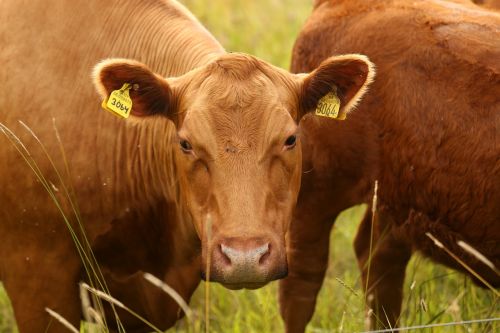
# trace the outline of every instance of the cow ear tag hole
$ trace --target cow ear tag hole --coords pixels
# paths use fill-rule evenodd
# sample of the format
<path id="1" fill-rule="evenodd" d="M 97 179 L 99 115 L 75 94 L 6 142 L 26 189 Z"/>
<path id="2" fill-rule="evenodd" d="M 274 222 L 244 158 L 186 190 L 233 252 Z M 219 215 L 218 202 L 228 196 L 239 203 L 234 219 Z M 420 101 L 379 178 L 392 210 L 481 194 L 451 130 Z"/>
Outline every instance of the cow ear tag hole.
<path id="1" fill-rule="evenodd" d="M 131 88 L 137 91 L 138 85 L 136 84 L 132 85 L 126 82 L 120 89 L 112 91 L 107 99 L 103 101 L 101 105 L 103 109 L 111 112 L 114 114 L 126 119 L 129 117 L 132 107 L 132 100 L 129 93 Z"/>
<path id="2" fill-rule="evenodd" d="M 340 100 L 337 95 L 335 88 L 329 92 L 319 100 L 315 113 L 318 116 L 326 117 L 335 119 L 344 120 L 346 117 L 345 112 L 339 115 L 340 105 Z"/>

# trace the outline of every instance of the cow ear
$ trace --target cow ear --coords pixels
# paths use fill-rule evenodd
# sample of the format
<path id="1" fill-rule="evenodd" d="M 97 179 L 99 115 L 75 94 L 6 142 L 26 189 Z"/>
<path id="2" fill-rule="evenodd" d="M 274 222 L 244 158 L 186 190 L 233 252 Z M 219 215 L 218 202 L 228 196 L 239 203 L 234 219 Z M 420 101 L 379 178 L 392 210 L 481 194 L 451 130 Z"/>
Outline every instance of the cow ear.
<path id="1" fill-rule="evenodd" d="M 143 117 L 157 115 L 162 115 L 174 120 L 176 99 L 173 90 L 169 85 L 166 79 L 154 73 L 145 65 L 136 61 L 125 59 L 109 59 L 103 61 L 95 66 L 93 74 L 94 78 L 94 83 L 99 93 L 106 102 L 111 93 L 116 90 L 120 90 L 124 84 L 129 84 L 129 94 L 132 101 L 132 106 L 130 114 L 137 117 Z"/>
<path id="2" fill-rule="evenodd" d="M 317 110 L 316 114 L 322 115 L 320 110 L 325 103 L 321 101 L 333 101 L 335 112 L 326 114 L 332 118 L 345 119 L 347 114 L 354 108 L 361 99 L 375 75 L 375 66 L 366 56 L 353 54 L 353 55 L 334 56 L 327 59 L 322 62 L 319 67 L 309 74 L 303 75 L 299 95 L 300 104 L 299 109 L 299 119 L 309 112 Z"/>

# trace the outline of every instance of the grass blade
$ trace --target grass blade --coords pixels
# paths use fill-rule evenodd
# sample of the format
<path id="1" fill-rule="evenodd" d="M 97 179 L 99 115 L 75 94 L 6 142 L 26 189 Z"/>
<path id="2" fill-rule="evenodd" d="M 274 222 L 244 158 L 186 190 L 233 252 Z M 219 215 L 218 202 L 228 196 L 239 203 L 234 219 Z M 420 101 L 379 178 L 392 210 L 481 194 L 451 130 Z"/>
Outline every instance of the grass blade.
<path id="1" fill-rule="evenodd" d="M 193 317 L 192 311 L 184 300 L 173 288 L 169 286 L 165 283 L 151 274 L 149 273 L 145 273 L 144 276 L 145 279 L 152 284 L 161 289 L 171 297 L 173 298 L 175 302 L 179 305 L 185 314 L 189 321 L 192 321 Z"/>
<path id="2" fill-rule="evenodd" d="M 51 316 L 54 318 L 69 330 L 74 333 L 79 333 L 79 331 L 70 323 L 66 319 L 56 312 L 48 308 L 45 308 L 46 312 L 48 312 L 50 316 Z"/>

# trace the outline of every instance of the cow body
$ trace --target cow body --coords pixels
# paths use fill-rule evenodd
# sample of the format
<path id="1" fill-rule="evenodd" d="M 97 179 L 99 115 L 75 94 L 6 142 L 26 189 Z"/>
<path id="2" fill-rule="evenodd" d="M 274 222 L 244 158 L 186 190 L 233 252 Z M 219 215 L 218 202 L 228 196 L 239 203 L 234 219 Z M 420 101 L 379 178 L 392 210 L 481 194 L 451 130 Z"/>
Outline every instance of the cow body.
<path id="1" fill-rule="evenodd" d="M 170 298 L 143 281 L 143 271 L 152 273 L 176 290 L 187 301 L 203 275 L 230 288 L 257 288 L 286 274 L 285 236 L 298 193 L 301 171 L 301 152 L 297 129 L 298 120 L 315 107 L 320 97 L 336 86 L 342 105 L 340 112 L 347 113 L 350 105 L 358 100 L 372 76 L 369 61 L 361 55 L 329 60 L 312 75 L 293 75 L 248 55 L 227 53 L 188 11 L 174 1 L 75 1 L 54 0 L 41 3 L 4 0 L 0 6 L 0 78 L 6 87 L 0 94 L 0 188 L 0 277 L 11 299 L 20 332 L 65 332 L 64 326 L 51 322 L 44 308 L 51 308 L 77 326 L 82 315 L 77 282 L 87 278 L 100 289 L 104 289 L 159 328 L 166 329 L 179 317 L 179 306 Z M 133 103 L 128 121 L 120 119 L 101 109 L 98 104 L 129 83 L 128 93 Z M 148 328 L 136 318 L 119 313 L 127 332 L 142 332 Z M 93 261 L 90 251 L 95 254 L 108 287 L 96 283 L 98 273 L 83 265 Z M 79 252 L 69 231 L 70 224 L 83 249 Z M 109 329 L 116 328 L 113 312 L 107 311 Z"/>
<path id="2" fill-rule="evenodd" d="M 115 1 L 92 1 L 82 2 L 58 1 L 21 4 L 16 1 L 2 2 L 0 39 L 3 46 L 0 57 L 3 64 L 0 76 L 10 90 L 0 95 L 1 122 L 18 135 L 50 183 L 51 188 L 73 228 L 77 230 L 76 217 L 63 186 L 74 188 L 73 204 L 78 206 L 80 220 L 85 222 L 86 233 L 90 243 L 95 244 L 98 260 L 116 272 L 107 278 L 109 288 L 120 299 L 119 288 L 113 288 L 112 277 L 118 286 L 127 286 L 135 302 L 127 302 L 134 309 L 149 309 L 135 306 L 138 299 L 145 305 L 157 302 L 147 298 L 158 298 L 164 306 L 157 316 L 151 306 L 149 312 L 140 311 L 161 327 L 169 327 L 177 318 L 177 305 L 147 285 L 134 287 L 133 283 L 119 283 L 121 278 L 131 280 L 130 274 L 140 270 L 153 272 L 188 299 L 199 282 L 199 254 L 192 250 L 193 239 L 183 235 L 176 222 L 174 186 L 163 188 L 162 183 L 175 184 L 173 171 L 162 173 L 154 170 L 146 154 L 154 149 L 158 155 L 157 140 L 170 151 L 176 139 L 175 126 L 166 119 L 158 119 L 150 132 L 142 126 L 131 126 L 101 109 L 90 76 L 92 67 L 104 57 L 133 57 L 146 63 L 163 76 L 176 76 L 188 71 L 215 55 L 223 52 L 222 47 L 196 22 L 186 18 L 186 11 L 172 3 L 131 1 L 120 5 Z M 1 135 L 0 182 L 0 232 L 2 239 L 0 250 L 0 276 L 10 297 L 21 332 L 43 332 L 48 322 L 43 307 L 51 308 L 73 322 L 78 322 L 81 314 L 77 282 L 83 278 L 82 262 L 70 237 L 61 212 L 6 136 Z M 62 177 L 61 181 L 34 137 L 19 124 L 20 119 L 31 128 L 48 151 Z M 189 53 L 179 51 L 171 39 L 176 30 L 184 29 L 178 37 L 182 41 L 190 34 Z M 173 153 L 165 153 L 162 157 L 167 165 L 174 165 Z M 61 146 L 65 151 L 69 172 L 65 169 Z M 111 261 L 112 252 L 125 254 Z M 156 263 L 154 268 L 146 266 L 154 259 Z M 63 330 L 54 323 L 50 329 Z M 56 127 L 60 136 L 60 143 L 56 137 Z M 23 17 L 18 17 L 22 6 Z M 156 252 L 150 248 L 156 243 Z M 131 328 L 135 322 L 126 323 Z"/>
<path id="3" fill-rule="evenodd" d="M 490 9 L 499 10 L 500 8 L 500 1 L 498 0 L 474 0 L 473 2 L 477 4 L 485 7 Z"/>
<path id="4" fill-rule="evenodd" d="M 312 315 L 316 298 L 326 270 L 328 255 L 329 231 L 336 216 L 343 210 L 355 204 L 372 202 L 374 183 L 378 179 L 378 200 L 373 228 L 374 245 L 368 281 L 368 257 L 370 252 L 371 208 L 367 212 L 356 237 L 355 249 L 363 275 L 363 285 L 368 282 L 367 305 L 375 311 L 377 326 L 395 326 L 399 317 L 405 268 L 413 252 L 418 251 L 438 262 L 463 271 L 467 270 L 436 245 L 425 234 L 430 233 L 493 286 L 500 286 L 500 277 L 491 269 L 457 245 L 457 241 L 462 240 L 473 246 L 499 267 L 500 263 L 500 140 L 500 51 L 499 38 L 500 16 L 465 2 L 429 1 L 408 2 L 404 1 L 338 1 L 320 1 L 300 33 L 293 51 L 292 68 L 294 72 L 308 72 L 326 57 L 347 52 L 361 52 L 368 55 L 377 66 L 377 79 L 361 106 L 344 122 L 326 122 L 311 117 L 303 119 L 304 174 L 295 218 L 292 223 L 288 278 L 282 282 L 280 291 L 282 311 L 288 332 L 303 332 Z"/>

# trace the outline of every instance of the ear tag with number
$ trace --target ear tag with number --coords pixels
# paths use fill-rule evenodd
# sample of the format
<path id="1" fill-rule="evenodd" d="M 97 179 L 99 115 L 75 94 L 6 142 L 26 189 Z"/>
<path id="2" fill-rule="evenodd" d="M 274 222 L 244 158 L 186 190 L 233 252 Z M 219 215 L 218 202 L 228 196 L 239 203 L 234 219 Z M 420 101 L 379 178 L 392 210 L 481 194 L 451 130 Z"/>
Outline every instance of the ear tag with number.
<path id="1" fill-rule="evenodd" d="M 331 91 L 320 99 L 316 109 L 315 114 L 319 116 L 343 120 L 346 118 L 345 113 L 339 115 L 340 105 L 340 100 L 337 95 L 336 89 Z"/>
<path id="2" fill-rule="evenodd" d="M 128 118 L 130 114 L 132 107 L 132 101 L 130 97 L 129 92 L 133 85 L 126 83 L 118 90 L 112 91 L 108 99 L 102 102 L 102 106 L 104 110 L 110 111 L 119 116 L 124 118 Z"/>

